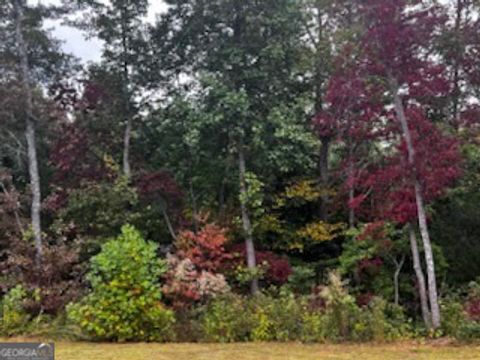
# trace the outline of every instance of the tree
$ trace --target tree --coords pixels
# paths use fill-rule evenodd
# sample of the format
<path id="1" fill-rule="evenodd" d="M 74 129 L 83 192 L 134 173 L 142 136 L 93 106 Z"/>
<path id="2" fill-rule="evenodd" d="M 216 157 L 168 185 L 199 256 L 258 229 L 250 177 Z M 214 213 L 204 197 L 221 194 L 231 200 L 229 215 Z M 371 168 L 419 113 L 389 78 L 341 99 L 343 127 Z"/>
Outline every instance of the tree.
<path id="1" fill-rule="evenodd" d="M 414 199 L 413 203 L 406 203 L 415 210 L 424 249 L 428 283 L 428 292 L 433 328 L 440 327 L 440 313 L 435 273 L 435 265 L 427 220 L 426 205 L 429 195 L 440 193 L 456 174 L 454 168 L 444 174 L 438 173 L 438 186 L 432 186 L 431 172 L 425 171 L 429 164 L 430 170 L 442 167 L 436 160 L 443 155 L 446 162 L 451 161 L 447 155 L 456 156 L 455 145 L 448 147 L 438 154 L 431 147 L 443 140 L 442 135 L 435 131 L 423 109 L 413 104 L 420 104 L 427 109 L 431 100 L 449 92 L 443 74 L 443 68 L 429 57 L 434 31 L 444 20 L 439 14 L 439 8 L 416 0 L 414 9 L 410 9 L 408 1 L 381 1 L 373 0 L 365 3 L 362 9 L 366 30 L 362 45 L 363 57 L 359 65 L 363 67 L 366 76 L 381 80 L 389 94 L 389 100 L 395 112 L 389 116 L 399 124 L 399 131 L 403 139 L 399 149 L 405 154 L 406 164 L 398 168 L 408 188 L 397 194 L 405 199 Z M 420 135 L 428 134 L 427 139 L 423 139 Z M 404 216 L 409 213 L 404 211 Z"/>
<path id="2" fill-rule="evenodd" d="M 163 54 L 168 53 L 167 61 L 176 65 L 176 76 L 183 72 L 200 79 L 210 78 L 206 88 L 210 108 L 221 121 L 223 129 L 227 129 L 228 151 L 234 151 L 238 177 L 237 184 L 240 202 L 241 221 L 247 250 L 246 254 L 248 267 L 252 269 L 256 267 L 252 222 L 249 206 L 245 201 L 248 191 L 247 174 L 252 171 L 254 160 L 253 155 L 255 129 L 263 129 L 263 123 L 272 109 L 282 103 L 291 101 L 299 94 L 291 92 L 291 88 L 296 86 L 295 67 L 300 56 L 298 34 L 300 15 L 294 1 L 289 0 L 256 2 L 252 1 L 241 2 L 226 0 L 205 2 L 201 1 L 169 1 L 170 9 L 153 31 L 153 37 L 158 47 L 157 52 Z M 251 286 L 252 293 L 258 290 L 258 285 L 255 279 Z M 257 139 L 259 144 L 266 139 Z"/>
<path id="3" fill-rule="evenodd" d="M 327 110 L 328 102 L 327 95 L 329 79 L 335 72 L 334 62 L 337 58 L 338 49 L 343 49 L 345 42 L 352 43 L 360 32 L 355 28 L 354 23 L 358 6 L 351 0 L 334 1 L 330 0 L 304 0 L 301 2 L 303 9 L 303 22 L 307 48 L 313 61 L 309 64 L 310 81 L 313 95 L 313 117 L 317 117 L 323 112 Z M 321 198 L 319 216 L 322 221 L 327 221 L 329 214 L 329 191 L 331 183 L 330 175 L 331 149 L 335 138 L 339 135 L 333 126 L 329 131 L 317 132 L 320 142 L 320 147 L 318 159 L 319 182 L 324 191 Z"/>
<path id="4" fill-rule="evenodd" d="M 442 105 L 446 107 L 443 112 L 445 122 L 450 125 L 453 130 L 458 131 L 469 125 L 465 118 L 468 112 L 473 110 L 471 99 L 479 96 L 478 90 L 480 83 L 480 64 L 479 60 L 480 50 L 480 37 L 478 31 L 480 20 L 476 15 L 480 9 L 480 4 L 474 0 L 454 0 L 445 6 L 450 19 L 441 27 L 437 42 L 437 49 L 442 58 L 442 63 L 446 66 L 447 78 L 452 90 Z"/>
<path id="5" fill-rule="evenodd" d="M 2 73 L 6 76 L 1 80 L 7 82 L 13 91 L 5 99 L 14 99 L 15 94 L 19 97 L 12 102 L 16 106 L 11 109 L 14 120 L 22 119 L 25 124 L 25 131 L 30 189 L 32 195 L 31 208 L 31 222 L 36 250 L 36 264 L 40 263 L 42 255 L 41 197 L 41 180 L 39 168 L 37 128 L 42 124 L 40 118 L 45 116 L 41 111 L 39 103 L 43 95 L 39 85 L 47 86 L 58 78 L 59 74 L 63 74 L 67 70 L 68 58 L 59 51 L 59 44 L 42 28 L 44 19 L 54 16 L 62 9 L 40 6 L 29 6 L 25 0 L 13 0 L 0 4 L 0 11 L 5 14 L 0 25 L 2 29 L 2 44 L 7 45 L 1 47 L 1 63 Z"/>
<path id="6" fill-rule="evenodd" d="M 132 176 L 130 153 L 133 121 L 136 115 L 135 99 L 142 81 L 142 60 L 145 53 L 145 43 L 142 20 L 147 15 L 149 0 L 142 0 L 133 2 L 129 0 L 118 0 L 110 1 L 107 5 L 103 2 L 94 0 L 77 0 L 75 4 L 77 9 L 83 10 L 88 9 L 90 17 L 75 21 L 73 23 L 95 35 L 104 42 L 103 55 L 104 64 L 112 74 L 118 74 L 122 81 L 120 95 L 122 107 L 121 111 L 124 121 L 122 166 L 124 175 L 128 178 Z"/>

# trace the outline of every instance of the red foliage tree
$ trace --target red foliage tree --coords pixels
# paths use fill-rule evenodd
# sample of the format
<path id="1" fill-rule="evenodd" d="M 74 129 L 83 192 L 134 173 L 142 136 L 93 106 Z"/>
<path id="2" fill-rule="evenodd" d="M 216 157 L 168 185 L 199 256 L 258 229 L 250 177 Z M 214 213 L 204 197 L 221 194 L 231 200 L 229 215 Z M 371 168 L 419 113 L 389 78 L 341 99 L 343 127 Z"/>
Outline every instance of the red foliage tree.
<path id="1" fill-rule="evenodd" d="M 425 205 L 442 194 L 459 174 L 459 156 L 456 141 L 443 135 L 432 123 L 427 115 L 438 99 L 447 95 L 452 90 L 445 76 L 445 68 L 434 61 L 431 55 L 436 30 L 444 23 L 445 17 L 440 8 L 418 0 L 366 0 L 361 3 L 360 10 L 365 29 L 358 56 L 347 65 L 351 70 L 344 73 L 353 75 L 350 79 L 343 77 L 339 87 L 334 80 L 331 89 L 340 95 L 333 97 L 332 104 L 339 103 L 346 118 L 355 124 L 346 129 L 368 129 L 363 132 L 354 131 L 353 135 L 358 134 L 360 139 L 374 136 L 376 141 L 384 147 L 390 144 L 390 151 L 382 151 L 390 154 L 374 164 L 368 163 L 369 171 L 361 173 L 349 171 L 348 188 L 354 183 L 364 188 L 364 193 L 349 199 L 350 206 L 358 208 L 368 198 L 373 202 L 377 218 L 387 218 L 401 223 L 418 221 L 425 252 L 433 327 L 440 327 L 440 319 L 433 257 L 428 229 Z M 352 119 L 350 110 L 352 101 L 342 101 L 342 89 L 346 96 L 360 98 L 363 111 L 354 110 Z M 363 126 L 364 121 L 376 124 L 372 126 Z M 372 83 L 376 86 L 357 86 Z M 375 93 L 366 92 L 374 87 Z M 355 89 L 354 93 L 348 92 L 349 88 Z M 367 116 L 359 117 L 363 113 Z"/>

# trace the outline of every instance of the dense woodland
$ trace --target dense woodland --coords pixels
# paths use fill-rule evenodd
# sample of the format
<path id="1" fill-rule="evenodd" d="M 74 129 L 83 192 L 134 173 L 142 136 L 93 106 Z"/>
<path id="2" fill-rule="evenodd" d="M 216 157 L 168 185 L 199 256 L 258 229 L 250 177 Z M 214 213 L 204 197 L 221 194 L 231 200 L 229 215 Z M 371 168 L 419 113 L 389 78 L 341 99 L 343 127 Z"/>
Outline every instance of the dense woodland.
<path id="1" fill-rule="evenodd" d="M 106 340 L 192 341 L 291 340 L 378 340 L 427 335 L 448 335 L 468 339 L 480 337 L 480 200 L 480 2 L 476 0 L 165 0 L 169 8 L 152 23 L 147 21 L 148 0 L 72 0 L 55 7 L 19 0 L 0 0 L 0 281 L 3 306 L 2 334 L 53 332 Z M 50 20 L 61 21 L 103 41 L 101 62 L 84 64 L 65 52 L 44 23 Z"/>

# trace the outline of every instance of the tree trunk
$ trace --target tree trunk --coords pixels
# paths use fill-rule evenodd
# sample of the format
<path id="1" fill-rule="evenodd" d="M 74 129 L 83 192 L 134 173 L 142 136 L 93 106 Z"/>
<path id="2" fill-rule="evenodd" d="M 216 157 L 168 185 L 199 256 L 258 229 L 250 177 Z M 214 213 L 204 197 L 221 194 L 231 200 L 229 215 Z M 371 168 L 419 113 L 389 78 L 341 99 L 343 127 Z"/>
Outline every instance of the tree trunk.
<path id="1" fill-rule="evenodd" d="M 238 148 L 239 176 L 240 199 L 241 207 L 242 223 L 245 239 L 246 254 L 247 266 L 249 270 L 254 271 L 256 268 L 256 262 L 255 249 L 253 239 L 253 232 L 247 205 L 245 200 L 247 195 L 246 172 L 246 168 L 245 159 L 243 139 L 239 141 Z M 254 294 L 259 291 L 258 279 L 254 278 L 250 284 L 251 293 Z"/>
<path id="2" fill-rule="evenodd" d="M 428 291 L 431 310 L 432 326 L 435 329 L 439 328 L 441 324 L 440 309 L 439 305 L 436 281 L 435 266 L 431 242 L 429 234 L 425 211 L 424 208 L 423 197 L 420 185 L 419 180 L 415 181 L 415 189 L 419 227 L 423 243 L 427 273 L 428 283 Z"/>
<path id="3" fill-rule="evenodd" d="M 330 138 L 324 136 L 321 140 L 320 158 L 319 162 L 320 176 L 321 191 L 322 193 L 321 197 L 320 212 L 320 220 L 324 221 L 328 221 L 328 210 L 329 196 L 328 192 L 329 182 L 329 158 Z"/>
<path id="4" fill-rule="evenodd" d="M 416 275 L 419 294 L 421 306 L 422 316 L 426 327 L 429 328 L 431 327 L 431 320 L 430 313 L 427 296 L 426 286 L 425 281 L 425 277 L 422 269 L 418 247 L 418 244 L 413 224 L 409 224 L 408 229 L 413 262 L 413 267 Z"/>
<path id="5" fill-rule="evenodd" d="M 325 77 L 324 74 L 324 54 L 322 51 L 322 45 L 325 36 L 324 31 L 323 17 L 324 13 L 323 5 L 322 1 L 317 0 L 316 3 L 317 16 L 316 20 L 317 24 L 316 43 L 316 51 L 315 74 L 314 78 L 315 84 L 315 98 L 314 109 L 316 114 L 320 113 L 323 109 L 323 97 Z M 323 136 L 321 139 L 321 144 L 319 156 L 319 177 L 322 194 L 320 200 L 319 215 L 321 221 L 328 221 L 329 199 L 328 191 L 329 183 L 329 154 L 331 138 L 328 136 Z"/>
<path id="6" fill-rule="evenodd" d="M 167 211 L 166 206 L 162 206 L 162 213 L 164 217 L 164 220 L 167 226 L 167 228 L 174 241 L 178 238 L 177 237 L 174 229 L 171 223 L 170 218 L 168 215 Z"/>
<path id="7" fill-rule="evenodd" d="M 355 189 L 354 185 L 352 181 L 354 174 L 355 168 L 354 170 L 353 155 L 353 149 L 351 144 L 348 144 L 348 155 L 349 159 L 348 170 L 348 174 L 347 174 L 349 186 L 348 191 L 348 204 L 351 204 L 354 198 L 355 194 Z M 349 211 L 348 218 L 349 228 L 352 229 L 355 227 L 355 210 L 353 207 L 349 206 Z"/>
<path id="8" fill-rule="evenodd" d="M 424 249 L 426 263 L 428 284 L 428 292 L 431 310 L 432 326 L 435 329 L 439 328 L 441 323 L 435 272 L 435 267 L 431 243 L 427 224 L 425 208 L 422 189 L 415 167 L 415 151 L 403 105 L 402 100 L 398 92 L 398 86 L 394 80 L 390 78 L 393 92 L 396 113 L 400 122 L 407 148 L 408 156 L 408 162 L 413 170 L 413 184 L 416 201 L 418 222 Z"/>
<path id="9" fill-rule="evenodd" d="M 132 121 L 130 109 L 129 76 L 128 65 L 128 51 L 129 53 L 127 37 L 128 35 L 127 10 L 124 6 L 122 9 L 122 22 L 121 27 L 122 35 L 123 75 L 123 87 L 122 91 L 123 100 L 123 104 L 125 112 L 125 126 L 123 144 L 123 173 L 127 178 L 131 178 L 130 153 L 130 147 L 132 127 Z"/>
<path id="10" fill-rule="evenodd" d="M 129 178 L 131 177 L 130 156 L 130 144 L 132 128 L 132 121 L 130 117 L 129 116 L 126 120 L 126 125 L 124 133 L 123 150 L 123 172 L 126 177 Z"/>
<path id="11" fill-rule="evenodd" d="M 395 266 L 394 279 L 394 301 L 395 305 L 399 306 L 399 296 L 400 298 L 399 291 L 399 276 L 404 264 L 405 260 L 405 256 L 401 256 L 403 257 L 398 262 L 395 258 L 394 261 Z"/>
<path id="12" fill-rule="evenodd" d="M 464 49 L 459 48 L 455 55 L 453 67 L 453 89 L 452 94 L 453 98 L 451 119 L 450 121 L 454 129 L 458 131 L 459 121 L 459 106 L 461 93 L 460 84 L 460 67 Z M 460 0 L 457 0 L 456 5 L 456 13 L 454 29 L 455 29 L 456 45 L 463 43 L 460 39 L 461 33 L 462 13 L 464 8 L 464 1 Z"/>
<path id="13" fill-rule="evenodd" d="M 23 4 L 21 0 L 16 0 L 13 2 L 15 13 L 15 25 L 16 29 L 15 33 L 20 63 L 20 79 L 23 89 L 25 104 L 26 130 L 25 134 L 27 142 L 28 166 L 32 196 L 31 211 L 31 223 L 34 236 L 36 253 L 36 263 L 40 266 L 43 250 L 41 224 L 41 193 L 36 144 L 36 139 L 35 126 L 33 112 L 33 98 L 30 80 L 30 76 L 27 51 L 22 29 L 24 19 L 23 10 Z"/>

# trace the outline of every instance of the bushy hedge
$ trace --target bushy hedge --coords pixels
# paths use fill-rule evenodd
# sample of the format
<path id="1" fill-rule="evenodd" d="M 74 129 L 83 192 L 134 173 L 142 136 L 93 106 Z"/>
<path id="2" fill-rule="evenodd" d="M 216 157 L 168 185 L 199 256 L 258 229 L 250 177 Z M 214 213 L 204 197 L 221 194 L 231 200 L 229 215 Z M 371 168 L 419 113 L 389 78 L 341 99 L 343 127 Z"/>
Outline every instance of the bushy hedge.
<path id="1" fill-rule="evenodd" d="M 307 296 L 296 296 L 292 293 L 284 289 L 274 294 L 263 294 L 253 297 L 247 297 L 231 294 L 216 298 L 203 308 L 199 320 L 201 331 L 201 340 L 216 342 L 260 341 L 295 341 L 312 342 L 335 341 L 387 341 L 405 338 L 412 336 L 412 328 L 410 323 L 405 317 L 401 308 L 387 304 L 383 299 L 376 298 L 367 307 L 359 307 L 354 300 L 343 287 L 338 277 L 332 275 L 329 286 L 325 288 L 324 295 L 326 299 L 325 307 L 321 308 L 312 307 L 312 299 Z"/>

